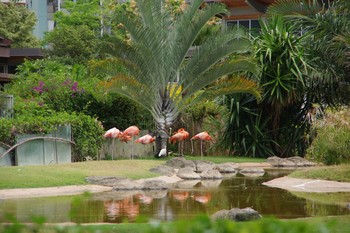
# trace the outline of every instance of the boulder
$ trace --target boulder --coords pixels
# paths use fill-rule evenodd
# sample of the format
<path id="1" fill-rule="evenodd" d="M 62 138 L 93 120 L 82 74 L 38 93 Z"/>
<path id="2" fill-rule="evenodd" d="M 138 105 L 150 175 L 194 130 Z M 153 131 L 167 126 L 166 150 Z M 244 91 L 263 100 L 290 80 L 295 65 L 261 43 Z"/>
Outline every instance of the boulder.
<path id="1" fill-rule="evenodd" d="M 215 165 L 213 162 L 208 161 L 196 160 L 198 161 L 194 161 L 196 168 L 196 170 L 195 171 L 199 173 L 204 172 L 202 171 L 213 169 Z"/>
<path id="2" fill-rule="evenodd" d="M 200 176 L 203 179 L 222 179 L 223 177 L 219 171 L 218 170 L 210 169 L 208 170 L 206 170 L 201 173 Z"/>
<path id="3" fill-rule="evenodd" d="M 161 190 L 168 189 L 168 185 L 165 181 L 159 180 L 148 180 L 144 181 L 141 185 L 141 189 L 144 190 Z"/>
<path id="4" fill-rule="evenodd" d="M 177 176 L 183 179 L 201 179 L 200 175 L 194 172 L 192 168 L 190 167 L 186 167 L 184 168 L 180 168 L 177 174 Z"/>
<path id="5" fill-rule="evenodd" d="M 88 183 L 93 184 L 105 186 L 113 187 L 118 184 L 122 181 L 124 180 L 128 180 L 129 179 L 119 177 L 111 176 L 89 176 L 91 177 L 86 177 L 85 179 Z"/>
<path id="6" fill-rule="evenodd" d="M 297 156 L 286 158 L 280 158 L 276 156 L 272 156 L 272 157 L 267 158 L 267 162 L 271 164 L 272 166 L 277 167 L 302 167 L 311 166 L 315 166 L 316 164 L 307 160 L 304 158 Z"/>
<path id="7" fill-rule="evenodd" d="M 222 181 L 222 179 L 212 179 L 210 180 L 202 180 L 201 182 L 201 186 L 207 188 L 218 188 L 220 185 Z"/>
<path id="8" fill-rule="evenodd" d="M 277 167 L 295 167 L 296 165 L 295 163 L 289 160 L 280 158 L 276 156 L 272 156 L 267 158 L 267 162 L 271 164 L 272 166 Z"/>
<path id="9" fill-rule="evenodd" d="M 239 173 L 245 176 L 252 177 L 256 177 L 263 176 L 265 173 L 264 169 L 260 168 L 247 168 L 240 170 Z"/>
<path id="10" fill-rule="evenodd" d="M 181 157 L 176 157 L 171 159 L 166 162 L 166 165 L 175 168 L 177 168 L 192 167 L 194 172 L 196 166 L 195 165 L 193 161 L 186 160 L 185 158 Z"/>
<path id="11" fill-rule="evenodd" d="M 176 174 L 176 173 L 173 167 L 168 166 L 164 165 L 161 165 L 150 169 L 150 171 L 161 175 L 168 176 L 172 176 Z"/>
<path id="12" fill-rule="evenodd" d="M 297 156 L 293 156 L 295 157 L 290 157 L 286 159 L 295 163 L 297 167 L 304 167 L 311 166 L 315 166 L 316 164 L 312 162 L 307 160 L 304 158 Z"/>
<path id="13" fill-rule="evenodd" d="M 200 181 L 196 179 L 197 180 L 183 180 L 176 183 L 174 188 L 177 189 L 191 189 L 197 185 Z"/>
<path id="14" fill-rule="evenodd" d="M 236 163 L 230 162 L 226 162 L 228 163 L 223 163 L 215 165 L 215 169 L 219 171 L 221 173 L 236 173 L 238 170 L 238 165 Z"/>
<path id="15" fill-rule="evenodd" d="M 141 186 L 142 187 L 140 183 L 136 181 L 128 179 L 124 180 L 122 180 L 115 185 L 113 186 L 113 190 L 141 190 Z"/>
<path id="16" fill-rule="evenodd" d="M 211 217 L 214 220 L 218 220 L 222 219 L 236 221 L 238 222 L 243 221 L 249 221 L 259 219 L 261 218 L 261 215 L 255 210 L 249 207 L 243 209 L 235 208 L 234 208 L 230 210 L 221 210 L 213 214 Z"/>

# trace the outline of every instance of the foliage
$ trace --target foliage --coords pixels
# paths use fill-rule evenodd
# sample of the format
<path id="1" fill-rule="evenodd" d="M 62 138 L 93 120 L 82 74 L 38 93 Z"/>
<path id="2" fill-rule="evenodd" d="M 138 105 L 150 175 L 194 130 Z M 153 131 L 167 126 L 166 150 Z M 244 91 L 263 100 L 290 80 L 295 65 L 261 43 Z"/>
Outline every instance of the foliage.
<path id="1" fill-rule="evenodd" d="M 61 25 L 45 35 L 43 42 L 46 45 L 44 50 L 46 57 L 58 60 L 66 64 L 84 64 L 88 61 L 96 57 L 97 55 L 99 43 L 98 39 L 95 35 L 94 31 L 90 29 L 85 25 L 74 26 L 70 25 Z"/>
<path id="2" fill-rule="evenodd" d="M 156 123 L 158 135 L 157 151 L 165 147 L 165 142 L 169 133 L 169 129 L 175 122 L 179 114 L 185 106 L 186 100 L 199 90 L 214 82 L 221 77 L 234 72 L 255 71 L 255 65 L 246 59 L 227 61 L 228 55 L 235 53 L 247 53 L 250 44 L 243 31 L 237 30 L 212 36 L 196 50 L 193 56 L 186 58 L 189 49 L 192 45 L 198 34 L 210 19 L 216 15 L 227 12 L 224 7 L 217 4 L 213 4 L 200 8 L 202 2 L 198 0 L 193 2 L 180 14 L 175 18 L 170 10 L 163 5 L 163 1 L 136 1 L 137 11 L 133 14 L 121 14 L 115 18 L 123 25 L 130 35 L 131 41 L 121 41 L 117 38 L 111 42 L 109 49 L 111 55 L 120 59 L 128 70 L 128 74 L 112 73 L 113 67 L 106 67 L 108 74 L 114 78 L 105 85 L 110 90 L 122 94 L 144 106 L 152 115 Z M 258 96 L 259 94 L 252 82 L 238 77 L 231 86 L 226 85 L 225 92 L 234 91 L 248 92 Z M 220 93 L 219 89 L 214 89 L 216 96 Z M 169 85 L 175 82 L 175 85 Z"/>
<path id="3" fill-rule="evenodd" d="M 159 232 L 157 233 L 167 232 L 171 233 L 180 232 L 196 233 L 203 232 L 211 232 L 215 233 L 224 232 L 241 233 L 245 232 L 268 233 L 274 232 L 295 233 L 302 233 L 306 232 L 311 233 L 320 233 L 318 232 L 329 233 L 333 229 L 334 225 L 340 226 L 341 225 L 331 221 L 320 222 L 316 220 L 311 222 L 303 221 L 282 221 L 269 218 L 258 221 L 239 223 L 227 220 L 225 220 L 214 222 L 207 216 L 197 216 L 191 221 L 178 221 L 169 223 L 153 224 L 122 224 L 106 226 L 99 225 L 93 226 L 84 226 L 80 225 L 72 227 L 72 226 L 61 227 L 43 226 L 41 219 L 35 221 L 34 229 L 27 227 L 20 223 L 12 216 L 7 216 L 14 224 L 3 226 L 0 229 L 4 229 L 8 233 L 16 232 L 20 233 L 31 232 L 41 232 L 41 230 L 52 232 L 75 232 L 115 232 L 115 227 L 118 232 Z"/>
<path id="4" fill-rule="evenodd" d="M 102 19 L 101 13 L 100 0 L 80 0 L 76 1 L 70 0 L 66 0 L 62 6 L 66 11 L 57 11 L 54 16 L 54 19 L 58 27 L 65 26 L 69 26 L 78 28 L 81 26 L 85 26 L 89 29 L 98 33 L 95 34 L 98 34 L 101 26 L 101 17 Z"/>
<path id="5" fill-rule="evenodd" d="M 1 17 L 0 22 L 0 35 L 12 41 L 11 48 L 25 48 L 36 47 L 39 45 L 37 40 L 32 33 L 36 23 L 36 18 L 35 13 L 30 11 L 22 4 L 9 3 L 7 4 L 0 4 L 0 13 Z"/>
<path id="6" fill-rule="evenodd" d="M 343 109 L 335 112 L 331 111 L 327 112 L 326 117 L 322 119 L 317 120 L 314 126 L 317 136 L 310 147 L 307 151 L 307 157 L 312 160 L 328 165 L 344 163 L 349 163 L 350 159 L 350 145 L 349 141 L 350 135 L 350 128 L 348 123 L 350 120 L 350 116 L 348 108 Z"/>
<path id="7" fill-rule="evenodd" d="M 17 74 L 12 83 L 5 87 L 5 93 L 13 94 L 15 97 L 15 111 L 16 115 L 26 114 L 26 111 L 34 111 L 40 107 L 57 112 L 66 112 L 70 113 L 77 112 L 83 113 L 92 117 L 97 117 L 103 124 L 105 128 L 117 127 L 121 129 L 126 128 L 131 125 L 141 122 L 140 128 L 148 128 L 151 122 L 149 114 L 144 113 L 143 109 L 139 106 L 127 99 L 115 94 L 105 94 L 100 84 L 101 80 L 97 77 L 89 75 L 85 66 L 81 65 L 68 66 L 52 60 L 38 60 L 36 61 L 27 61 L 19 67 Z"/>
<path id="8" fill-rule="evenodd" d="M 249 157 L 267 157 L 273 154 L 271 148 L 271 144 L 275 143 L 269 134 L 269 130 L 267 124 L 271 117 L 262 118 L 262 114 L 256 101 L 252 96 L 239 94 L 234 95 L 228 95 L 223 97 L 223 103 L 229 110 L 229 114 L 224 131 L 222 135 L 222 144 L 224 147 L 229 149 L 232 154 L 248 156 Z"/>
<path id="9" fill-rule="evenodd" d="M 16 134 L 47 134 L 55 130 L 58 125 L 71 124 L 72 128 L 72 139 L 75 143 L 73 150 L 72 161 L 82 161 L 84 157 L 89 156 L 95 158 L 103 142 L 103 129 L 99 122 L 87 115 L 74 113 L 70 114 L 63 112 L 58 112 L 39 106 L 34 101 L 26 104 L 20 109 L 21 113 L 16 115 L 16 117 L 11 119 L 7 118 L 0 118 L 0 130 L 1 142 L 11 145 L 15 145 L 15 138 Z"/>
<path id="10" fill-rule="evenodd" d="M 304 38 L 297 34 L 297 29 L 291 24 L 285 21 L 279 16 L 274 16 L 266 22 L 261 21 L 262 30 L 260 35 L 256 38 L 255 43 L 257 48 L 256 55 L 260 62 L 262 69 L 262 73 L 260 79 L 260 84 L 264 89 L 262 104 L 261 108 L 264 120 L 267 116 L 271 116 L 268 127 L 270 131 L 272 139 L 279 142 L 279 146 L 271 145 L 275 154 L 286 156 L 290 154 L 291 150 L 286 151 L 288 144 L 284 146 L 279 138 L 283 138 L 283 135 L 290 135 L 294 133 L 293 128 L 289 128 L 291 131 L 286 134 L 281 132 L 282 124 L 281 119 L 285 113 L 290 117 L 295 117 L 299 112 L 287 112 L 286 110 L 291 106 L 297 105 L 301 107 L 302 102 L 300 102 L 304 96 L 306 85 L 306 77 L 309 68 L 304 53 L 303 45 L 300 41 Z M 297 127 L 302 122 L 295 122 Z M 300 132 L 300 139 L 304 132 Z M 308 113 L 305 110 L 304 114 Z"/>

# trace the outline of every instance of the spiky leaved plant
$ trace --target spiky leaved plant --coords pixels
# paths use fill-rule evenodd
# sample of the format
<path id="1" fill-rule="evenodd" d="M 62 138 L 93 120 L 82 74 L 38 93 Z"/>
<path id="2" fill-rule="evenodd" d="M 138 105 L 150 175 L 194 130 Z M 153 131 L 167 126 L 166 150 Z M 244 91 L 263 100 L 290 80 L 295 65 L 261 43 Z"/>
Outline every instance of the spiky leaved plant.
<path id="1" fill-rule="evenodd" d="M 219 34 L 210 36 L 199 46 L 195 47 L 191 56 L 188 56 L 188 52 L 199 33 L 209 20 L 217 15 L 228 13 L 223 5 L 216 4 L 202 5 L 202 0 L 193 0 L 181 14 L 174 16 L 166 5 L 166 0 L 136 0 L 136 12 L 125 12 L 116 16 L 117 20 L 128 31 L 130 40 L 113 40 L 109 49 L 111 55 L 123 63 L 127 70 L 124 74 L 113 72 L 113 67 L 107 68 L 112 78 L 107 85 L 109 91 L 115 91 L 122 94 L 139 103 L 150 111 L 155 121 L 158 141 L 156 155 L 161 149 L 166 147 L 166 140 L 169 136 L 169 131 L 183 108 L 190 107 L 186 104 L 186 99 L 198 91 L 206 87 L 225 75 L 235 72 L 250 71 L 255 71 L 255 64 L 245 59 L 228 59 L 229 55 L 246 53 L 250 47 L 250 43 L 242 30 L 227 31 Z M 236 78 L 229 81 L 221 82 L 219 86 L 213 86 L 202 93 L 207 97 L 210 90 L 214 95 L 236 92 L 249 92 L 259 97 L 259 93 L 254 82 L 243 78 Z"/>

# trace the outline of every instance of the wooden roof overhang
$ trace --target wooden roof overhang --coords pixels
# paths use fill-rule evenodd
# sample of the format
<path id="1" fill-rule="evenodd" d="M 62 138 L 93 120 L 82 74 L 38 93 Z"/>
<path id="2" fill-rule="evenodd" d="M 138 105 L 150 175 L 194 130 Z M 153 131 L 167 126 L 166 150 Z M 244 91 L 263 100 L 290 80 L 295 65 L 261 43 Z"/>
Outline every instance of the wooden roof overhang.
<path id="1" fill-rule="evenodd" d="M 272 4 L 275 0 L 205 0 L 206 3 L 215 3 L 213 2 L 225 4 L 228 8 L 230 10 L 234 12 L 229 16 L 223 17 L 228 20 L 233 19 L 257 19 L 266 13 L 268 6 Z"/>

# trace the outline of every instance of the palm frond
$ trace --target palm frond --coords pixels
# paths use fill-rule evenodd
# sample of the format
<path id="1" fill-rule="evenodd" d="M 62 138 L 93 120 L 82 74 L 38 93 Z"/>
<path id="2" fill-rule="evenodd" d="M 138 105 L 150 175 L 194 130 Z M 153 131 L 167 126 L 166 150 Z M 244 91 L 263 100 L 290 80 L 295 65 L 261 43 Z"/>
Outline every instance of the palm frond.
<path id="1" fill-rule="evenodd" d="M 229 74 L 249 71 L 253 72 L 257 71 L 257 67 L 255 63 L 245 59 L 241 59 L 243 60 L 235 60 L 217 65 L 203 74 L 193 79 L 192 82 L 185 86 L 183 91 L 188 95 L 193 95 L 196 91 L 201 89 L 212 83 L 214 81 L 218 79 L 218 77 L 222 77 Z"/>

